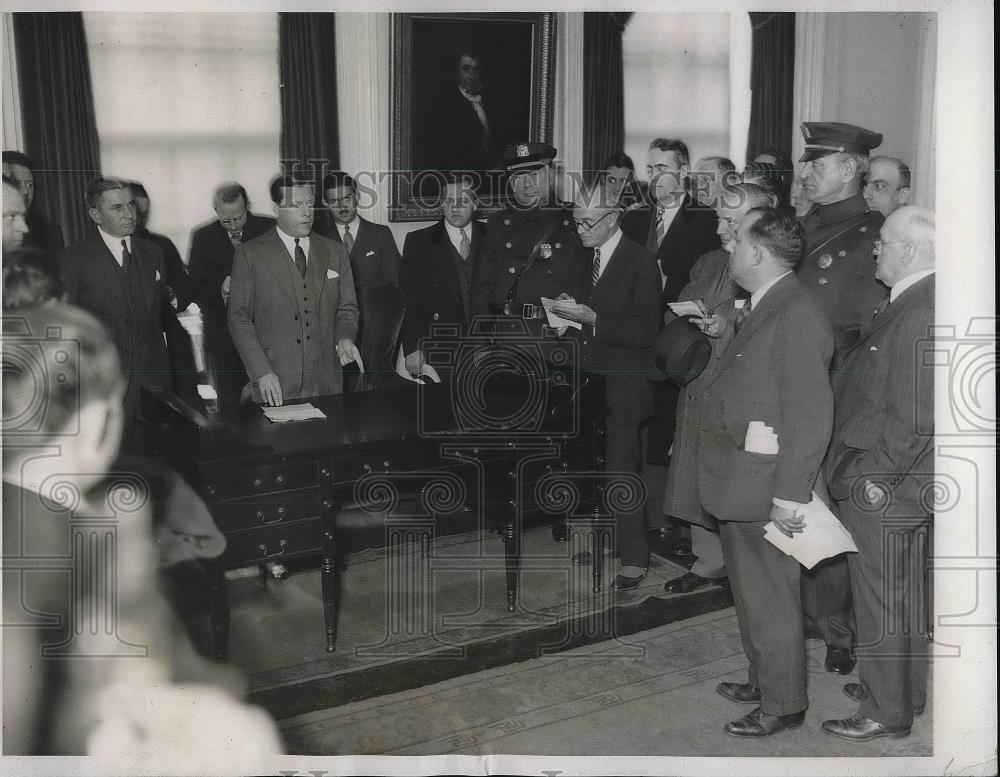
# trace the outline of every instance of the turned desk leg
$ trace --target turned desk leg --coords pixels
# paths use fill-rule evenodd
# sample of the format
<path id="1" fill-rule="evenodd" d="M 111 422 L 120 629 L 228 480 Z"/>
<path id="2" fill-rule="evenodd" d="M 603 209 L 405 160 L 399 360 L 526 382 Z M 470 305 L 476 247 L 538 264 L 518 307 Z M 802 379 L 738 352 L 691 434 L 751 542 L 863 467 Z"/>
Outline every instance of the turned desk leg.
<path id="1" fill-rule="evenodd" d="M 226 593 L 223 569 L 219 566 L 212 570 L 210 575 L 211 587 L 210 598 L 211 626 L 214 658 L 225 659 L 228 653 L 228 637 L 230 614 L 229 605 Z"/>
<path id="2" fill-rule="evenodd" d="M 331 653 L 335 652 L 336 633 L 337 627 L 336 623 L 335 584 L 333 531 L 328 529 L 324 534 L 324 547 L 321 565 L 321 580 L 325 630 L 326 652 Z"/>
<path id="3" fill-rule="evenodd" d="M 520 558 L 519 536 L 516 519 L 505 524 L 503 528 L 503 539 L 505 547 L 506 589 L 507 610 L 511 612 L 515 611 L 517 596 L 518 578 Z"/>

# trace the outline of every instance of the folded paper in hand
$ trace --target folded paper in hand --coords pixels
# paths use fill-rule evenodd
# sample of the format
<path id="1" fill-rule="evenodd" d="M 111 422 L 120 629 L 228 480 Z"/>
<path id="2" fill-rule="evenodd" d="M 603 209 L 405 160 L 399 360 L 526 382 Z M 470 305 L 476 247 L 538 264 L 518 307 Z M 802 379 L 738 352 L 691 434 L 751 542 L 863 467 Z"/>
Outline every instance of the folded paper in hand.
<path id="1" fill-rule="evenodd" d="M 781 532 L 773 522 L 766 523 L 764 537 L 781 551 L 793 557 L 808 569 L 812 569 L 819 561 L 846 552 L 857 552 L 858 548 L 849 533 L 814 491 L 811 501 L 796 512 L 804 518 L 804 530 L 790 538 Z"/>
<path id="2" fill-rule="evenodd" d="M 696 301 L 686 301 L 670 303 L 668 305 L 673 313 L 680 317 L 694 316 L 704 318 L 709 315 L 702 301 L 697 299 Z"/>
<path id="3" fill-rule="evenodd" d="M 545 310 L 549 326 L 555 329 L 563 327 L 573 327 L 582 331 L 582 323 L 564 318 L 553 312 L 552 307 L 556 305 L 567 307 L 572 307 L 578 304 L 573 300 L 555 300 L 542 297 L 541 301 Z"/>
<path id="4" fill-rule="evenodd" d="M 299 404 L 293 404 L 274 407 L 264 406 L 262 409 L 266 417 L 273 423 L 280 423 L 290 421 L 317 419 L 323 419 L 327 416 L 321 411 L 310 403 L 303 403 Z"/>

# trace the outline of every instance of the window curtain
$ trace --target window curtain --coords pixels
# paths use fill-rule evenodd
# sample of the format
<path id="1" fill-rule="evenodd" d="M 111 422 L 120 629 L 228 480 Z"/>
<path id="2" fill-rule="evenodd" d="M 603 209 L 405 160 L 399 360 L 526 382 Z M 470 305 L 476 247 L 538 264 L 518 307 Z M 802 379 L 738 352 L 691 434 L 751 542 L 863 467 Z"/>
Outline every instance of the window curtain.
<path id="1" fill-rule="evenodd" d="M 795 13 L 749 13 L 752 27 L 751 112 L 747 153 L 749 161 L 768 148 L 775 150 L 790 159 L 792 150 L 793 94 L 795 39 Z"/>
<path id="2" fill-rule="evenodd" d="M 335 13 L 279 13 L 279 54 L 281 109 L 281 133 L 280 146 L 283 171 L 290 173 L 294 171 L 311 179 L 316 178 L 318 185 L 324 172 L 338 169 L 340 165 L 337 102 L 335 42 Z"/>
<path id="3" fill-rule="evenodd" d="M 584 92 L 583 147 L 584 178 L 589 181 L 595 180 L 595 174 L 610 154 L 623 152 L 625 141 L 624 112 L 624 75 L 622 35 L 631 13 L 587 12 L 584 16 Z"/>
<path id="4" fill-rule="evenodd" d="M 100 172 L 99 149 L 89 63 L 82 14 L 78 12 L 60 13 L 14 13 L 13 20 L 21 96 L 25 149 L 35 165 L 37 207 L 61 226 L 67 245 L 84 239 L 91 223 L 84 200 L 86 183 Z"/>

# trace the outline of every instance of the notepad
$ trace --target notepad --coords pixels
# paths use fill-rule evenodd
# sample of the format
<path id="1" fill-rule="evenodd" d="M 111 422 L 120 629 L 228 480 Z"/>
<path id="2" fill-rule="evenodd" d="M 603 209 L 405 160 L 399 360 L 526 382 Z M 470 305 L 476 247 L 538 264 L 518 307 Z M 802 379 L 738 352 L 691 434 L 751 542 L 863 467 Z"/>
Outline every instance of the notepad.
<path id="1" fill-rule="evenodd" d="M 283 422 L 326 418 L 325 414 L 310 403 L 304 403 L 300 404 L 293 404 L 276 407 L 263 406 L 262 409 L 266 417 L 273 423 L 283 423 Z"/>
<path id="2" fill-rule="evenodd" d="M 766 523 L 764 537 L 781 551 L 793 557 L 808 569 L 812 569 L 818 562 L 845 552 L 857 552 L 858 549 L 851 535 L 814 491 L 811 501 L 801 509 L 800 514 L 804 519 L 804 530 L 790 537 L 783 534 L 772 522 Z"/>
<path id="3" fill-rule="evenodd" d="M 574 307 L 577 303 L 573 300 L 555 300 L 543 297 L 542 296 L 541 301 L 546 313 L 548 324 L 551 328 L 556 329 L 563 327 L 572 327 L 582 331 L 582 323 L 564 318 L 553 312 L 552 307 L 556 305 L 567 307 Z"/>
<path id="4" fill-rule="evenodd" d="M 667 303 L 673 313 L 679 317 L 683 317 L 694 316 L 704 318 L 709 315 L 702 300 L 697 300 L 693 301 L 687 301 Z"/>

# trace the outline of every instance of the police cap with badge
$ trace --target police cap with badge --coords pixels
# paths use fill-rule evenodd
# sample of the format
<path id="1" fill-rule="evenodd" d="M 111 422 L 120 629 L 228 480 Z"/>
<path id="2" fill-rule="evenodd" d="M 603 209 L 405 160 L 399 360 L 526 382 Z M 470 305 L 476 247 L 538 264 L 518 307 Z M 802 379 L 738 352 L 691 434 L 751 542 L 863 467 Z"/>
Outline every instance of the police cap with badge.
<path id="1" fill-rule="evenodd" d="M 871 150 L 882 144 L 883 135 L 854 125 L 838 122 L 803 122 L 800 127 L 805 143 L 804 153 L 798 161 L 808 162 L 835 153 L 851 153 L 868 156 Z"/>
<path id="2" fill-rule="evenodd" d="M 522 142 L 506 146 L 502 153 L 502 157 L 505 170 L 510 174 L 540 169 L 549 165 L 556 156 L 557 150 L 549 144 Z"/>

